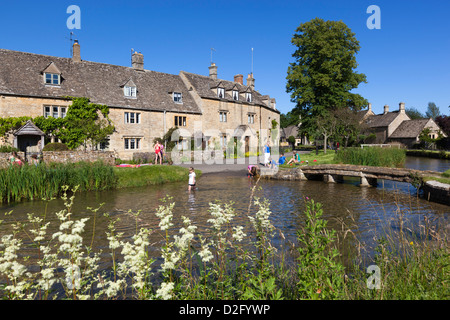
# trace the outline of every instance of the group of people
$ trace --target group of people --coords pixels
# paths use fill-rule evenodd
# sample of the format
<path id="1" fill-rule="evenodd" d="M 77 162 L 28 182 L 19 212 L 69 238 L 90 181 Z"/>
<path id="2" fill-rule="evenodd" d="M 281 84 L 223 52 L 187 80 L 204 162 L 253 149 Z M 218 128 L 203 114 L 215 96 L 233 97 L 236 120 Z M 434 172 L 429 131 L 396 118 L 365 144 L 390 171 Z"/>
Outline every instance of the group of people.
<path id="1" fill-rule="evenodd" d="M 285 153 L 281 153 L 279 158 L 278 161 L 273 160 L 270 155 L 270 149 L 269 144 L 267 144 L 264 149 L 264 166 L 268 167 L 273 168 L 278 165 L 287 164 L 289 165 L 295 163 L 299 163 L 301 162 L 300 155 L 298 152 L 294 151 L 293 153 L 293 157 L 288 161 L 287 160 L 284 154 Z M 250 177 L 255 177 L 259 175 L 260 168 L 256 165 L 249 165 L 247 168 L 247 176 Z"/>
<path id="2" fill-rule="evenodd" d="M 11 165 L 23 166 L 22 165 L 27 161 L 25 161 L 18 155 L 16 151 L 12 151 L 10 156 L 8 159 Z M 40 164 L 39 163 L 39 160 L 36 154 L 34 154 L 30 156 L 30 160 L 31 164 L 36 165 Z"/>

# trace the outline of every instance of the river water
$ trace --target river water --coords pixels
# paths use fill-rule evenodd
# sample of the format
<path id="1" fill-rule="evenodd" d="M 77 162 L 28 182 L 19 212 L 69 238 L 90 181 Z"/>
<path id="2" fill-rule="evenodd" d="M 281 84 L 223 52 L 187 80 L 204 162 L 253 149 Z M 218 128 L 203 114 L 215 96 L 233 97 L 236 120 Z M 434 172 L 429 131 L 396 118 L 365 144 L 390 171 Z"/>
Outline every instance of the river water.
<path id="1" fill-rule="evenodd" d="M 388 236 L 403 226 L 409 226 L 409 231 L 413 237 L 423 237 L 423 225 L 432 223 L 434 228 L 442 228 L 444 232 L 449 230 L 450 207 L 436 203 L 429 202 L 416 196 L 416 189 L 409 184 L 389 181 L 378 181 L 378 187 L 358 187 L 359 179 L 346 179 L 344 183 L 330 184 L 319 181 L 288 181 L 260 180 L 254 195 L 268 200 L 270 204 L 272 224 L 278 229 L 274 238 L 274 244 L 288 248 L 290 243 L 295 244 L 298 230 L 304 225 L 305 198 L 309 198 L 323 205 L 324 218 L 328 220 L 328 226 L 337 230 L 342 244 L 352 254 L 361 247 L 359 243 L 376 244 L 375 239 L 384 236 Z M 118 232 L 123 232 L 126 239 L 130 237 L 136 232 L 136 226 L 158 230 L 159 221 L 155 214 L 157 207 L 163 203 L 159 200 L 169 195 L 175 203 L 173 232 L 177 232 L 181 225 L 181 216 L 187 216 L 198 228 L 198 232 L 205 233 L 210 226 L 207 221 L 211 217 L 209 211 L 209 203 L 217 200 L 223 203 L 232 202 L 236 214 L 235 223 L 250 228 L 248 216 L 249 203 L 255 181 L 248 179 L 244 171 L 233 173 L 210 173 L 202 175 L 197 181 L 198 191 L 187 192 L 187 182 L 169 184 L 156 186 L 99 192 L 78 193 L 75 198 L 73 209 L 73 218 L 91 217 L 86 229 L 85 237 L 90 243 L 94 224 L 94 215 L 87 207 L 95 208 L 104 203 L 95 218 L 94 245 L 108 252 L 105 233 L 108 221 L 103 215 L 106 211 L 113 219 L 120 218 L 116 225 Z M 64 207 L 61 199 L 49 201 L 28 201 L 16 204 L 0 206 L 0 214 L 5 221 L 0 228 L 0 236 L 10 231 L 6 230 L 11 220 L 25 221 L 28 213 L 42 214 L 46 212 L 46 220 L 51 222 L 49 233 L 57 232 L 58 225 L 55 213 Z M 405 167 L 425 170 L 444 171 L 450 168 L 450 161 L 424 158 L 407 157 Z M 161 234 L 156 231 L 152 237 L 152 249 L 157 257 L 162 239 Z M 4 218 L 4 213 L 13 210 L 13 215 Z M 130 212 L 140 212 L 137 221 Z M 255 209 L 253 205 L 249 212 L 254 213 Z"/>

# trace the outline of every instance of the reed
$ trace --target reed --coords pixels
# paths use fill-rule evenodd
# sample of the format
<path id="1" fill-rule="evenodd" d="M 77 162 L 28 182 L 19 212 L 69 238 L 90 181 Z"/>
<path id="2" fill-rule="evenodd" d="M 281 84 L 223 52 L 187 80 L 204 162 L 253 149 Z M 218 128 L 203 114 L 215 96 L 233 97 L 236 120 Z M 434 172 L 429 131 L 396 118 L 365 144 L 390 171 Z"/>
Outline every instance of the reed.
<path id="1" fill-rule="evenodd" d="M 48 199 L 60 196 L 61 192 L 62 186 L 68 186 L 72 188 L 79 185 L 79 191 L 89 191 L 110 189 L 116 187 L 117 183 L 117 179 L 112 167 L 106 165 L 100 162 L 90 163 L 81 162 L 70 164 L 40 164 L 36 166 L 32 165 L 13 166 L 0 170 L 0 203 L 9 203 L 23 200 Z"/>
<path id="2" fill-rule="evenodd" d="M 370 148 L 346 148 L 338 151 L 335 155 L 335 160 L 346 164 L 361 165 L 371 166 L 390 167 L 403 167 L 406 158 L 406 154 L 405 150 L 397 148 L 382 148 L 372 147 Z"/>

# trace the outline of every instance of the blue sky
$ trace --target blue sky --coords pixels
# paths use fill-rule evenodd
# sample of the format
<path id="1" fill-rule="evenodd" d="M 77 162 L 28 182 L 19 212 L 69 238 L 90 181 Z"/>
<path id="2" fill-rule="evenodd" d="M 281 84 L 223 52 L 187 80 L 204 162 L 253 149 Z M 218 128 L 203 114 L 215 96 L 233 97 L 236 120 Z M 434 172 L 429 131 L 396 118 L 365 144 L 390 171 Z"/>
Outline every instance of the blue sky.
<path id="1" fill-rule="evenodd" d="M 86 1 L 1 1 L 0 48 L 64 57 L 70 57 L 69 32 L 73 31 L 81 46 L 81 55 L 83 60 L 130 66 L 131 48 L 144 54 L 146 69 L 178 75 L 180 70 L 207 75 L 211 59 L 211 48 L 215 48 L 212 59 L 218 66 L 219 78 L 233 80 L 234 74 L 243 74 L 245 79 L 252 70 L 252 47 L 255 89 L 276 99 L 278 108 L 283 114 L 295 107 L 285 89 L 287 69 L 295 49 L 291 42 L 291 38 L 300 24 L 317 17 L 327 20 L 341 20 L 351 28 L 360 42 L 361 49 L 357 56 L 358 72 L 366 74 L 368 82 L 355 90 L 370 101 L 375 113 L 382 113 L 384 104 L 388 104 L 391 110 L 397 110 L 399 102 L 405 102 L 407 108 L 413 107 L 424 113 L 429 102 L 434 102 L 440 109 L 441 113 L 449 115 L 450 95 L 450 0 L 398 0 L 394 1 L 374 0 L 325 1 L 321 0 L 271 1 L 262 0 L 218 1 L 214 0 Z M 69 30 L 66 23 L 70 15 L 66 12 L 69 5 L 78 5 L 81 10 L 81 29 Z M 372 14 L 365 12 L 370 5 L 377 5 L 381 11 L 381 29 L 368 29 L 365 22 Z"/>

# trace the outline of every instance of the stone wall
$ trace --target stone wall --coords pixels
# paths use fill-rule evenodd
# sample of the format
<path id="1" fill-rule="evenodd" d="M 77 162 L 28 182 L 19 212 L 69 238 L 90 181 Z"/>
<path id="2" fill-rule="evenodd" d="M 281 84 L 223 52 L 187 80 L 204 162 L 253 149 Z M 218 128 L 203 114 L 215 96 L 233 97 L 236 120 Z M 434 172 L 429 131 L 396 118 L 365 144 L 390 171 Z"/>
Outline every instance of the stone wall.
<path id="1" fill-rule="evenodd" d="M 114 152 L 106 151 L 43 151 L 43 163 L 73 163 L 82 161 L 89 162 L 94 162 L 98 160 L 104 161 L 103 162 L 108 165 L 115 165 L 115 156 Z"/>

